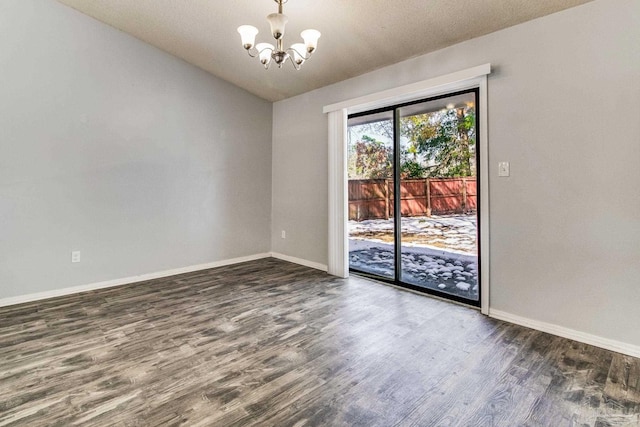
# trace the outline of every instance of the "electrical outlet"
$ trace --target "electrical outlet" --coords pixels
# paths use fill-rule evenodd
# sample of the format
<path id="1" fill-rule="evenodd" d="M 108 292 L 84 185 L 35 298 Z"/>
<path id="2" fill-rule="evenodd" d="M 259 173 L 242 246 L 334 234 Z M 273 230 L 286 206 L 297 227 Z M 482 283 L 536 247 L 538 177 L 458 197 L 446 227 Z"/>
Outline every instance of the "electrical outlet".
<path id="1" fill-rule="evenodd" d="M 283 230 L 281 232 L 281 238 L 284 239 L 286 238 L 286 232 L 287 231 Z"/>
<path id="2" fill-rule="evenodd" d="M 79 251 L 72 251 L 71 256 L 71 262 L 74 263 L 79 263 L 81 260 L 81 252 Z"/>

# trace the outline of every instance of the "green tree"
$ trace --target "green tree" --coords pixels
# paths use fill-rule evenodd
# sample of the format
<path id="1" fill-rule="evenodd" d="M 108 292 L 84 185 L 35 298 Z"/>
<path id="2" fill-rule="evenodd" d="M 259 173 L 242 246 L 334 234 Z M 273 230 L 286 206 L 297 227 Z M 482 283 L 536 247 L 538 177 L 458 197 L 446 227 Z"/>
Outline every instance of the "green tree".
<path id="1" fill-rule="evenodd" d="M 409 139 L 409 149 L 421 154 L 427 159 L 431 160 L 430 165 L 424 167 L 428 176 L 448 177 L 475 176 L 475 111 L 473 107 L 466 106 L 441 111 L 410 116 L 402 118 L 401 124 L 403 135 Z"/>
<path id="2" fill-rule="evenodd" d="M 428 169 L 420 158 L 419 156 L 419 152 L 415 144 L 409 144 L 409 146 L 401 149 L 401 178 L 409 179 L 414 178 L 421 178 L 426 177 L 428 173 Z"/>
<path id="3" fill-rule="evenodd" d="M 350 146 L 348 170 L 348 175 L 350 179 L 367 179 L 390 178 L 393 170 L 392 151 L 384 143 L 366 135 L 362 135 L 359 140 Z"/>
<path id="4" fill-rule="evenodd" d="M 402 178 L 451 177 L 475 176 L 476 172 L 475 158 L 476 148 L 475 121 L 475 109 L 471 106 L 461 106 L 438 111 L 402 117 L 400 121 L 402 140 L 400 156 L 400 174 Z M 388 178 L 392 177 L 393 165 L 392 147 L 367 135 L 361 135 L 355 143 L 349 145 L 349 178 L 354 179 Z M 360 130 L 393 140 L 393 123 L 389 119 L 360 125 Z"/>

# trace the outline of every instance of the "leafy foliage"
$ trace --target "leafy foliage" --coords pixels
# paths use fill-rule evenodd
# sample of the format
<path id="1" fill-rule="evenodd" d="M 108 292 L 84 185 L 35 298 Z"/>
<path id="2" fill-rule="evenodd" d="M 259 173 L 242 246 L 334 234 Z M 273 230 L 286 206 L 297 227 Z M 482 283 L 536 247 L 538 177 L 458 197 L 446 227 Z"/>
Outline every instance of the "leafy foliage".
<path id="1" fill-rule="evenodd" d="M 388 178 L 392 177 L 393 165 L 393 161 L 392 150 L 382 142 L 368 136 L 364 135 L 352 147 L 352 153 L 350 153 L 349 178 L 354 179 L 365 179 Z"/>
<path id="2" fill-rule="evenodd" d="M 416 151 L 432 161 L 428 169 L 428 176 L 447 177 L 475 176 L 475 109 L 468 107 L 461 107 L 438 112 L 416 115 L 403 118 L 401 123 L 403 135 L 406 135 L 409 139 L 410 146 L 414 146 Z"/>
<path id="3" fill-rule="evenodd" d="M 474 106 L 462 106 L 428 113 L 402 117 L 400 123 L 403 140 L 400 156 L 400 174 L 402 178 L 453 177 L 476 176 L 475 155 L 476 151 L 475 114 Z M 356 179 L 390 178 L 393 173 L 393 161 L 392 148 L 379 140 L 362 134 L 357 141 L 349 146 L 349 178 Z M 393 139 L 392 121 L 386 120 L 364 125 L 369 133 Z"/>

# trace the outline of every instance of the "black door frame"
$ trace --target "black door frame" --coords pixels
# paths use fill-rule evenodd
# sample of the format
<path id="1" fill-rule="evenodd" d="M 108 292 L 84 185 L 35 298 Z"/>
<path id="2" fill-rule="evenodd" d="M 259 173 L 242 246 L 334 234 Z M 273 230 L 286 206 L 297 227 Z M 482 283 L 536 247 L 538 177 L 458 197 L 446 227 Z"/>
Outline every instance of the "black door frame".
<path id="1" fill-rule="evenodd" d="M 352 114 L 348 115 L 348 119 L 370 115 L 384 112 L 393 111 L 393 149 L 394 201 L 394 275 L 393 279 L 349 267 L 349 271 L 362 276 L 419 292 L 454 301 L 466 305 L 481 308 L 482 294 L 481 271 L 481 212 L 480 208 L 481 204 L 480 177 L 481 173 L 480 151 L 480 115 L 485 113 L 481 111 L 480 100 L 480 89 L 476 87 L 417 100 Z M 469 93 L 474 93 L 476 110 L 475 130 L 476 136 L 476 227 L 477 267 L 478 300 L 475 301 L 432 289 L 411 284 L 401 280 L 402 265 L 401 226 L 402 219 L 400 198 L 401 194 L 399 174 L 400 170 L 400 109 L 403 107 Z"/>

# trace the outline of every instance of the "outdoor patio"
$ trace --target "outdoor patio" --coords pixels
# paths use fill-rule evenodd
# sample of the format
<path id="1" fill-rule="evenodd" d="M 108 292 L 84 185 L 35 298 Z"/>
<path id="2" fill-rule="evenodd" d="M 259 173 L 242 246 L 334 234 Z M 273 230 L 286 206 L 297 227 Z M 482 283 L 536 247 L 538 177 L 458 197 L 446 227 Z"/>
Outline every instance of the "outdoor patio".
<path id="1" fill-rule="evenodd" d="M 478 276 L 476 234 L 476 214 L 455 214 L 453 215 L 438 215 L 402 218 L 402 258 L 403 280 L 412 284 L 438 290 L 472 300 L 478 300 Z M 394 222 L 392 218 L 360 221 L 349 221 L 349 252 L 351 268 L 391 278 L 394 278 L 394 259 L 393 236 Z"/>

